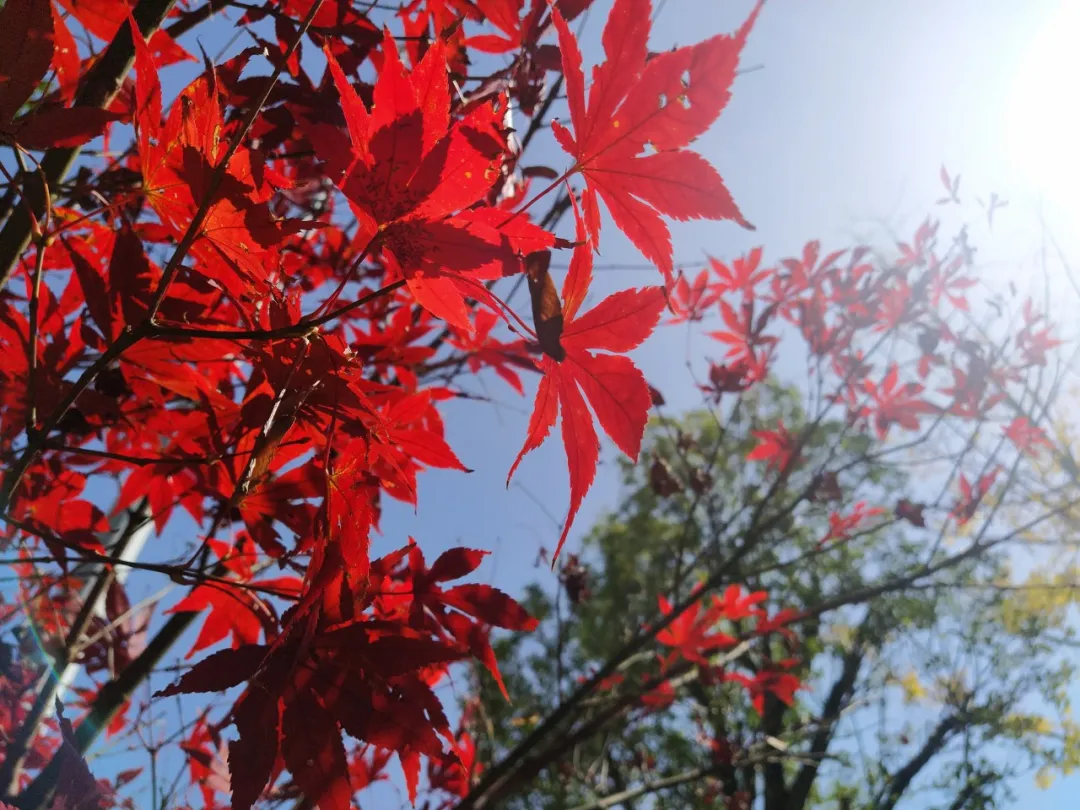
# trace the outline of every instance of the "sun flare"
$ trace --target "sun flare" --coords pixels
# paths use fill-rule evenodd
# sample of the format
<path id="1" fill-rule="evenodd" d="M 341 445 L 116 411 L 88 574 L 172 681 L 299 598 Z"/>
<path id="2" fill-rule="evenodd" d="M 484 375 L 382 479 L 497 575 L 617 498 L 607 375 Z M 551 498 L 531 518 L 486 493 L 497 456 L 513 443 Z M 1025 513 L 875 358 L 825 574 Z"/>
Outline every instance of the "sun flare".
<path id="1" fill-rule="evenodd" d="M 1080 50 L 1076 47 L 1080 32 L 1080 3 L 1064 2 L 1032 38 L 1014 73 L 1006 108 L 1005 135 L 1009 161 L 1028 186 L 1050 206 L 1059 209 L 1073 224 L 1080 225 Z"/>

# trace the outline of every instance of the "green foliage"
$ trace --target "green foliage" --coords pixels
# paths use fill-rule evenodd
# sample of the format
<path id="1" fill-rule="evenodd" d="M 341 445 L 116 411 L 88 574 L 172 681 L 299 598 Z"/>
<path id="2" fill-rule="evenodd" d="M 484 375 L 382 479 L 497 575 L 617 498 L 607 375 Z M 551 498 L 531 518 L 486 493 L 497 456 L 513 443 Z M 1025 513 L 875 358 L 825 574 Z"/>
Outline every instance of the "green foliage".
<path id="1" fill-rule="evenodd" d="M 601 797 L 648 786 L 673 775 L 703 773 L 698 779 L 654 793 L 644 807 L 706 808 L 760 800 L 768 810 L 892 808 L 928 794 L 944 808 L 962 799 L 964 808 L 1003 806 L 1012 779 L 1038 771 L 1040 782 L 1075 767 L 1077 733 L 1040 714 L 1066 715 L 1065 687 L 1073 672 L 1060 655 L 1061 618 L 1027 608 L 1043 603 L 1030 594 L 1022 605 L 1004 584 L 1010 581 L 1004 551 L 971 555 L 929 580 L 906 584 L 907 573 L 926 565 L 933 534 L 885 514 L 839 543 L 822 544 L 833 512 L 851 508 L 828 497 L 829 482 L 813 481 L 812 465 L 793 473 L 778 491 L 746 457 L 756 443 L 753 432 L 780 419 L 792 430 L 806 428 L 798 391 L 766 383 L 744 394 L 728 413 L 693 412 L 680 419 L 656 419 L 650 426 L 639 464 L 622 463 L 624 494 L 616 510 L 598 522 L 583 542 L 582 554 L 565 559 L 557 590 L 534 584 L 524 604 L 542 623 L 532 637 L 503 640 L 496 650 L 513 704 L 507 704 L 490 681 L 482 688 L 475 734 L 481 762 L 499 761 L 641 628 L 656 620 L 659 597 L 677 601 L 710 576 L 768 594 L 771 611 L 788 608 L 807 612 L 793 639 L 774 633 L 755 661 L 793 659 L 804 686 L 791 708 L 769 695 L 760 714 L 745 689 L 697 670 L 676 682 L 671 705 L 654 710 L 632 704 L 593 735 L 568 745 L 555 767 L 545 767 L 524 792 L 504 804 L 510 808 L 593 808 Z M 883 506 L 917 485 L 904 465 L 845 432 L 842 422 L 815 425 L 803 453 L 827 460 L 840 491 L 878 492 Z M 655 654 L 644 651 L 625 664 L 616 694 L 652 671 Z"/>

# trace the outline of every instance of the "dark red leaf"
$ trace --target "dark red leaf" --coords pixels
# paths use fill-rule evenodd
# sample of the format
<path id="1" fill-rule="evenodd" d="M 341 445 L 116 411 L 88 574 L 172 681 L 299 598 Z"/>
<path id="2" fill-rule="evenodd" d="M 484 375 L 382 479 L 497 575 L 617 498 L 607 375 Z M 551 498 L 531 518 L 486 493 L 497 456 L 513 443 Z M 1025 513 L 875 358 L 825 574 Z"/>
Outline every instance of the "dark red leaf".
<path id="1" fill-rule="evenodd" d="M 490 552 L 467 548 L 457 547 L 442 553 L 431 566 L 427 574 L 429 578 L 437 582 L 442 582 L 461 578 L 473 572 Z"/>
<path id="2" fill-rule="evenodd" d="M 512 630 L 531 631 L 538 625 L 537 620 L 529 615 L 516 601 L 498 589 L 482 584 L 468 584 L 454 587 L 443 592 L 441 598 L 444 603 L 476 617 L 488 624 Z"/>
<path id="3" fill-rule="evenodd" d="M 239 739 L 229 744 L 229 765 L 233 810 L 249 810 L 261 795 L 268 782 L 278 755 L 280 724 L 279 697 L 256 686 L 249 689 L 236 705 L 233 712 L 233 719 L 239 734 Z"/>
<path id="4" fill-rule="evenodd" d="M 283 714 L 281 751 L 286 765 L 305 797 L 321 810 L 350 810 L 352 790 L 349 783 L 347 763 L 340 733 L 334 718 L 311 691 L 305 690 L 295 695 L 288 704 Z"/>
<path id="5" fill-rule="evenodd" d="M 178 694 L 216 692 L 223 691 L 247 681 L 255 672 L 266 656 L 268 647 L 260 645 L 244 645 L 235 649 L 223 649 L 208 656 L 186 673 L 175 683 L 156 693 L 154 697 L 164 697 Z"/>
<path id="6" fill-rule="evenodd" d="M 53 57 L 53 17 L 49 0 L 7 0 L 0 12 L 0 126 L 6 126 L 14 117 L 35 91 L 48 70 Z"/>

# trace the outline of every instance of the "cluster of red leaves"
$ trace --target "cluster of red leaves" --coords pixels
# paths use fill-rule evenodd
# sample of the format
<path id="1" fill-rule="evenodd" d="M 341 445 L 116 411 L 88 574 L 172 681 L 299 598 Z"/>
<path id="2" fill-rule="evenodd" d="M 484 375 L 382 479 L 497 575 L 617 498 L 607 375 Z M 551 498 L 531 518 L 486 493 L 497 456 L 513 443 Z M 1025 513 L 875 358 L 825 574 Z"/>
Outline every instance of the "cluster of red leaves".
<path id="1" fill-rule="evenodd" d="M 476 584 L 445 587 L 442 583 L 469 575 L 480 563 L 485 553 L 463 548 L 447 550 L 428 568 L 421 551 L 413 544 L 370 563 L 365 588 L 359 593 L 352 591 L 343 560 L 331 552 L 309 574 L 302 597 L 282 618 L 283 630 L 271 644 L 244 643 L 211 654 L 159 695 L 219 691 L 246 684 L 231 713 L 240 738 L 228 746 L 233 808 L 249 808 L 286 767 L 298 788 L 321 808 L 348 809 L 354 790 L 364 785 L 353 785 L 341 733 L 399 757 L 411 798 L 415 800 L 421 755 L 441 761 L 446 772 L 462 768 L 459 751 L 468 749 L 452 731 L 433 687 L 447 675 L 447 666 L 472 654 L 503 684 L 486 634 L 491 626 L 521 631 L 531 630 L 536 624 L 512 599 L 491 586 Z"/>
<path id="2" fill-rule="evenodd" d="M 452 793 L 471 743 L 450 730 L 432 688 L 452 662 L 472 655 L 503 685 L 487 633 L 492 626 L 527 631 L 534 622 L 508 597 L 486 585 L 443 585 L 476 569 L 482 553 L 455 549 L 428 566 L 415 546 L 373 562 L 368 553 L 384 496 L 417 504 L 417 474 L 426 467 L 467 470 L 445 440 L 439 405 L 457 392 L 425 379 L 440 345 L 453 347 L 474 374 L 490 368 L 521 392 L 521 370 L 543 374 L 524 452 L 541 443 L 560 413 L 570 465 L 571 507 L 561 543 L 595 474 L 599 445 L 589 408 L 619 448 L 636 458 L 651 401 L 650 389 L 625 353 L 642 343 L 658 323 L 665 296 L 660 286 L 618 293 L 583 313 L 599 231 L 598 196 L 633 242 L 670 278 L 672 247 L 661 216 L 743 220 L 714 169 L 686 148 L 722 111 L 753 16 L 738 33 L 653 57 L 647 52 L 649 0 L 617 0 L 604 32 L 605 53 L 587 105 L 579 49 L 567 26 L 590 2 L 413 3 L 397 16 L 410 42 L 402 54 L 393 35 L 344 3 L 295 1 L 250 8 L 243 22 L 274 18 L 276 37 L 204 71 L 172 100 L 164 99 L 159 70 L 191 57 L 161 29 L 148 39 L 137 31 L 130 4 L 72 0 L 11 0 L 1 12 L 0 121 L 5 137 L 24 151 L 77 146 L 124 123 L 134 126 L 133 144 L 97 173 L 82 168 L 74 192 L 51 201 L 0 309 L 1 440 L 8 464 L 1 501 L 14 538 L 45 545 L 58 562 L 98 553 L 108 520 L 90 494 L 95 480 L 119 479 L 118 511 L 145 501 L 160 532 L 180 510 L 206 530 L 191 561 L 160 570 L 196 586 L 168 610 L 178 616 L 207 613 L 188 656 L 226 642 L 164 694 L 223 690 L 248 683 L 228 718 L 239 731 L 227 761 L 233 808 L 249 807 L 286 768 L 295 788 L 323 807 L 341 807 L 397 753 L 413 792 L 424 755 Z M 510 129 L 512 101 L 531 112 L 552 71 L 563 71 L 574 132 L 556 129 L 574 164 L 560 176 L 523 167 Z M 561 301 L 547 272 L 551 251 L 571 246 L 530 219 L 529 208 L 578 173 L 586 183 L 575 248 Z M 72 105 L 97 64 L 71 36 L 72 25 L 104 43 L 133 34 L 135 74 L 108 105 Z M 109 595 L 107 647 L 85 649 L 84 664 L 114 675 L 141 652 L 145 625 L 117 586 Z M 185 742 L 192 774 L 209 802 L 222 780 L 220 724 L 204 718 Z M 467 96 L 450 88 L 469 68 L 469 50 L 517 54 L 503 76 Z M 533 295 L 533 330 L 491 292 L 491 282 L 525 272 Z M 305 42 L 321 51 L 328 69 L 317 83 L 300 66 Z M 268 57 L 281 81 L 250 75 L 258 54 Z M 367 759 L 345 756 L 342 731 L 364 742 Z M 558 179 L 527 202 L 525 194 L 532 175 Z M 505 342 L 494 334 L 500 318 L 529 339 Z M 498 33 L 463 36 L 462 21 L 490 23 Z M 262 576 L 268 558 L 287 571 Z M 356 81 L 369 62 L 375 82 Z M 559 45 L 540 42 L 554 27 Z"/>
<path id="3" fill-rule="evenodd" d="M 708 665 L 707 656 L 715 651 L 733 648 L 738 642 L 739 631 L 750 626 L 754 635 L 764 635 L 774 632 L 791 633 L 781 628 L 796 616 L 787 608 L 771 616 L 761 605 L 768 597 L 764 591 L 744 593 L 738 585 L 727 587 L 723 595 L 713 595 L 696 601 L 673 622 L 656 636 L 658 641 L 676 649 L 676 654 L 691 662 Z M 670 616 L 674 608 L 662 595 L 658 600 L 662 616 Z M 714 631 L 720 622 L 727 622 L 736 631 L 734 635 Z M 750 622 L 741 626 L 739 622 Z"/>
<path id="4" fill-rule="evenodd" d="M 937 239 L 938 224 L 929 219 L 919 227 L 910 243 L 899 243 L 895 262 L 880 264 L 862 247 L 822 255 L 818 242 L 807 243 L 801 256 L 782 260 L 777 267 L 763 267 L 760 247 L 728 265 L 715 259 L 690 282 L 681 274 L 673 288 L 671 325 L 705 321 L 715 314 L 725 328 L 706 333 L 723 347 L 723 361 L 710 363 L 707 383 L 699 386 L 717 406 L 751 389 L 773 374 L 778 348 L 784 335 L 786 350 L 798 353 L 789 336 L 801 337 L 812 371 L 819 376 L 824 402 L 840 408 L 848 428 L 886 446 L 897 435 L 920 436 L 946 418 L 977 423 L 989 419 L 1000 419 L 1005 437 L 1024 455 L 1035 456 L 1052 447 L 1044 430 L 1018 411 L 1006 391 L 1046 365 L 1049 351 L 1060 345 L 1044 315 L 1037 312 L 1028 298 L 1020 309 L 1021 326 L 1002 350 L 981 339 L 978 328 L 959 329 L 949 324 L 949 314 L 970 310 L 965 294 L 976 284 L 968 272 L 972 255 L 961 237 L 941 255 Z M 819 460 L 807 450 L 808 433 L 790 429 L 781 417 L 773 424 L 751 430 L 756 442 L 746 460 L 765 464 L 765 471 L 785 480 Z M 902 497 L 888 510 L 861 500 L 828 515 L 830 529 L 820 544 L 847 540 L 854 534 L 872 529 L 887 511 L 917 527 L 925 527 L 924 505 Z M 969 520 L 994 483 L 996 471 L 983 471 L 974 486 L 964 474 L 958 477 L 959 495 L 950 513 L 961 525 Z M 807 499 L 819 502 L 844 501 L 845 493 L 834 470 L 817 469 Z M 906 360 L 877 363 L 869 358 L 881 345 L 896 345 L 910 334 L 916 338 L 898 351 Z"/>
<path id="5" fill-rule="evenodd" d="M 661 670 L 668 670 L 682 659 L 700 667 L 699 676 L 709 683 L 735 682 L 741 684 L 747 691 L 756 710 L 762 714 L 765 693 L 772 693 L 789 706 L 794 704 L 794 693 L 802 686 L 796 675 L 772 671 L 772 667 L 757 668 L 748 675 L 718 664 L 712 659 L 720 653 L 733 650 L 742 642 L 776 633 L 792 639 L 795 635 L 786 625 L 798 617 L 795 611 L 784 609 L 771 615 L 761 604 L 768 598 L 765 592 L 744 593 L 739 586 L 731 586 L 721 595 L 715 595 L 696 601 L 656 636 L 658 642 L 673 649 L 671 653 L 661 659 Z M 662 595 L 659 600 L 661 616 L 672 615 L 673 607 Z M 780 664 L 782 669 L 794 665 L 794 660 L 786 660 Z"/>
<path id="6" fill-rule="evenodd" d="M 600 217 L 596 198 L 603 199 L 616 224 L 663 273 L 666 286 L 672 283 L 672 245 L 660 213 L 679 219 L 733 219 L 749 228 L 713 166 L 685 147 L 714 122 L 727 102 L 742 47 L 760 8 L 760 2 L 735 36 L 721 36 L 648 58 L 649 2 L 617 1 L 602 35 L 606 61 L 595 68 L 588 103 L 578 45 L 557 7 L 551 17 L 558 33 L 573 133 L 553 121 L 554 136 L 576 162 L 560 179 L 580 173 L 586 181 L 580 214 L 575 204 L 578 242 L 560 297 L 548 272 L 548 254 L 537 257 L 528 270 L 536 334 L 543 355 L 539 367 L 544 372 L 523 448 L 511 469 L 511 475 L 524 454 L 540 446 L 561 412 L 563 439 L 570 471 L 571 506 L 556 551 L 558 556 L 584 496 L 594 480 L 599 447 L 585 399 L 605 432 L 624 453 L 636 460 L 652 397 L 641 373 L 621 354 L 638 347 L 656 326 L 666 298 L 662 287 L 622 291 L 609 297 L 585 314 L 577 315 L 592 279 L 592 250 L 599 246 Z"/>
<path id="7" fill-rule="evenodd" d="M 755 661 L 747 653 L 753 641 L 766 640 L 775 634 L 787 639 L 794 639 L 794 632 L 787 626 L 799 617 L 795 611 L 786 608 L 771 614 L 762 604 L 768 598 L 765 592 L 745 592 L 738 585 L 732 585 L 721 594 L 706 594 L 698 587 L 693 590 L 687 608 L 678 610 L 663 596 L 658 597 L 659 615 L 663 623 L 655 635 L 656 641 L 670 651 L 665 654 L 657 653 L 655 671 L 642 671 L 638 687 L 640 707 L 647 713 L 668 709 L 679 695 L 671 679 L 687 671 L 687 667 L 696 667 L 698 679 L 707 686 L 736 682 L 744 688 L 755 710 L 761 714 L 766 693 L 772 694 L 789 706 L 793 705 L 795 692 L 802 688 L 799 677 L 785 670 L 795 666 L 795 658 L 774 662 L 768 656 L 768 645 L 761 645 L 758 654 L 762 661 Z M 618 688 L 626 683 L 626 676 L 618 672 L 603 681 L 599 688 L 606 690 Z M 737 670 L 738 665 L 746 666 L 750 674 Z M 722 661 L 724 652 L 730 654 L 728 659 Z"/>

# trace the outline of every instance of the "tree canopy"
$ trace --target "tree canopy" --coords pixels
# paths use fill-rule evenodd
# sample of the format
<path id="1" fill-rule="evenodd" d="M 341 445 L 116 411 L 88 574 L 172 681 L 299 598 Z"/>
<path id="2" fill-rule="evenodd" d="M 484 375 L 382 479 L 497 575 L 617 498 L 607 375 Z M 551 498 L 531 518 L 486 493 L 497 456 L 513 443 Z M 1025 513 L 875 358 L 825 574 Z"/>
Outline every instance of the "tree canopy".
<path id="1" fill-rule="evenodd" d="M 731 30 L 679 48 L 653 42 L 650 0 L 613 0 L 590 72 L 572 26 L 594 7 L 591 0 L 415 0 L 401 5 L 343 0 L 7 0 L 0 8 L 0 519 L 10 580 L 0 596 L 0 801 L 20 809 L 350 807 L 394 779 L 412 804 L 459 810 L 574 802 L 599 809 L 670 790 L 676 801 L 772 809 L 822 800 L 891 808 L 932 772 L 957 810 L 990 802 L 1019 767 L 1069 770 L 1077 754 L 1053 637 L 1071 639 L 1065 572 L 1037 555 L 1013 578 L 1010 554 L 1071 520 L 1080 488 L 1058 396 L 1070 369 L 1065 339 L 1030 293 L 983 288 L 963 221 L 950 236 L 935 216 L 896 243 L 825 250 L 815 240 L 787 259 L 756 250 L 677 268 L 670 221 L 707 220 L 727 229 L 754 227 L 695 143 L 725 111 L 762 2 Z M 521 602 L 477 574 L 488 550 L 380 535 L 387 502 L 418 506 L 418 481 L 432 469 L 466 475 L 470 443 L 447 441 L 450 403 L 485 409 L 480 381 L 530 397 L 533 408 L 507 479 L 546 441 L 566 452 L 569 504 L 551 542 L 562 595 Z M 687 358 L 706 409 L 645 431 L 665 401 L 630 355 L 657 330 L 674 327 L 709 342 Z M 628 459 L 628 498 L 580 557 L 563 548 L 597 473 L 604 436 Z M 650 264 L 650 283 L 598 296 L 593 256 L 618 231 Z M 239 37 L 218 56 L 200 53 L 199 31 L 235 11 Z M 482 698 L 455 716 L 447 693 L 474 664 Z M 844 723 L 877 708 L 887 716 L 868 750 Z M 87 757 L 104 736 L 130 754 L 119 769 Z M 893 727 L 894 708 L 906 699 L 934 720 Z M 1051 722 L 1023 702 L 1032 695 L 1059 708 Z M 947 205 L 961 208 L 957 182 L 942 169 Z M 536 159 L 534 143 L 549 135 L 554 160 Z M 134 599 L 133 578 L 155 588 Z"/>
<path id="2" fill-rule="evenodd" d="M 741 537 L 728 529 L 732 516 L 760 502 L 763 483 L 742 461 L 757 443 L 755 431 L 781 420 L 796 432 L 807 425 L 799 390 L 769 381 L 742 398 L 739 414 L 722 423 L 707 409 L 652 421 L 639 463 L 622 462 L 624 494 L 616 510 L 591 529 L 580 552 L 562 563 L 557 591 L 542 576 L 523 603 L 541 622 L 533 634 L 506 639 L 495 647 L 513 704 L 507 704 L 484 678 L 477 698 L 464 703 L 481 764 L 496 761 L 522 742 L 580 681 L 609 660 L 640 628 L 721 569 L 728 583 L 657 636 L 657 655 L 626 659 L 619 669 L 619 684 L 646 682 L 681 657 L 695 666 L 664 682 L 664 687 L 556 753 L 539 776 L 521 785 L 508 807 L 592 808 L 634 806 L 633 797 L 655 794 L 661 807 L 708 808 L 725 798 L 729 807 L 801 808 L 1005 807 L 1018 778 L 1045 780 L 1075 767 L 1076 728 L 1068 722 L 1064 691 L 1075 673 L 1064 650 L 1075 634 L 1042 604 L 1048 598 L 1067 604 L 1071 591 L 1040 587 L 1012 575 L 1008 550 L 973 555 L 930 576 L 913 578 L 925 559 L 928 527 L 903 507 L 888 515 L 864 504 L 851 513 L 872 515 L 860 526 L 838 518 L 837 505 L 854 482 L 886 494 L 909 491 L 913 466 L 872 455 L 861 436 L 842 440 L 831 460 L 841 474 L 794 477 L 772 497 L 781 503 L 808 487 L 811 495 L 789 520 L 780 521 L 732 564 Z M 779 610 L 810 618 L 772 632 L 745 650 L 738 640 Z M 819 423 L 803 452 L 820 453 L 845 432 L 841 421 Z M 769 690 L 744 688 L 772 676 Z M 822 550 L 822 538 L 842 544 Z M 588 714 L 605 711 L 599 698 Z M 945 552 L 938 564 L 959 556 Z"/>

